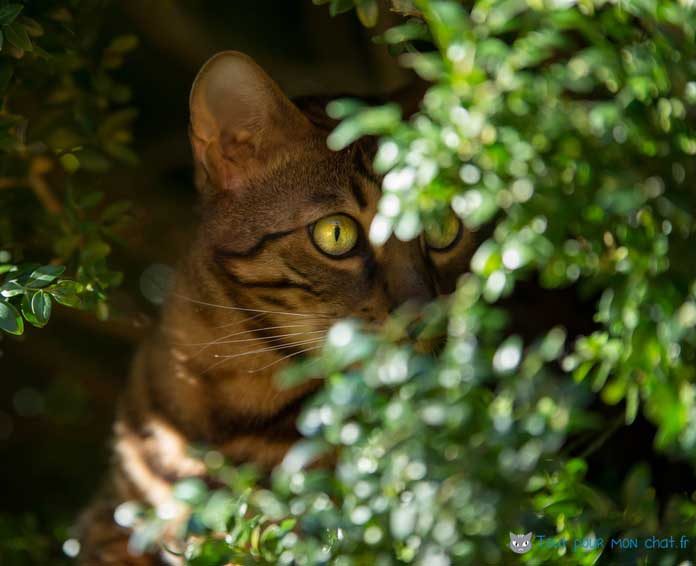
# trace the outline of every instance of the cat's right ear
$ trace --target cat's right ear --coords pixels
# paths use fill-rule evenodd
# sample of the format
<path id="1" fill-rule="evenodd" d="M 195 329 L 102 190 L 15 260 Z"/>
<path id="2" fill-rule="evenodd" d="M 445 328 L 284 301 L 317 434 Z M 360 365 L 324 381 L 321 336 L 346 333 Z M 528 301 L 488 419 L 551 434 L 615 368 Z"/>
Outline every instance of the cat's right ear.
<path id="1" fill-rule="evenodd" d="M 248 56 L 234 51 L 226 51 L 216 55 L 206 62 L 195 79 L 190 96 L 190 133 L 196 168 L 196 183 L 199 189 L 240 191 L 251 178 L 282 159 L 285 149 L 310 134 L 312 127 L 309 121 L 282 92 L 275 82 Z"/>

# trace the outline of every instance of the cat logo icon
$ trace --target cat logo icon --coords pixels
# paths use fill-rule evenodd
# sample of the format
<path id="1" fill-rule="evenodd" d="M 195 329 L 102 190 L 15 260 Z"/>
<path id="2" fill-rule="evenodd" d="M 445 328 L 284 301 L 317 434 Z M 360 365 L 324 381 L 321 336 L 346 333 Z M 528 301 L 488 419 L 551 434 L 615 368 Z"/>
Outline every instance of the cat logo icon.
<path id="1" fill-rule="evenodd" d="M 509 548 L 514 552 L 518 554 L 524 554 L 531 550 L 532 546 L 533 532 L 518 535 L 511 532 L 509 533 L 510 539 Z"/>

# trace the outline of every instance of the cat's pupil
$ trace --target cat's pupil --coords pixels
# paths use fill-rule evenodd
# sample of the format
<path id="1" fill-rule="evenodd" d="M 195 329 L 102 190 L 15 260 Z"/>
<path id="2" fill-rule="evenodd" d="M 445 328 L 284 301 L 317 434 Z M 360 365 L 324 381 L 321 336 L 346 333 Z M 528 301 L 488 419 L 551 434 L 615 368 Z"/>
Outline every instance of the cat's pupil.
<path id="1" fill-rule="evenodd" d="M 334 237 L 336 242 L 340 241 L 339 240 L 340 234 L 340 227 L 337 225 L 335 225 L 334 230 Z"/>

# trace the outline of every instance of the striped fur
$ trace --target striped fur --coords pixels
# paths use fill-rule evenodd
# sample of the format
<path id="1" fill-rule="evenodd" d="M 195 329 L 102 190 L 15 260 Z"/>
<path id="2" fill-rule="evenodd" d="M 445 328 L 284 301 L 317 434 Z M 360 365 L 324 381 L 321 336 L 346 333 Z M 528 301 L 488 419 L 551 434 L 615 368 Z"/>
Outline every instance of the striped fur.
<path id="1" fill-rule="evenodd" d="M 322 115 L 315 100 L 302 101 L 309 126 L 294 138 L 291 131 L 280 147 L 277 134 L 272 157 L 241 165 L 245 182 L 229 190 L 216 185 L 211 163 L 197 164 L 197 182 L 202 193 L 202 216 L 199 231 L 177 272 L 175 284 L 164 307 L 160 325 L 140 349 L 134 361 L 129 385 L 123 396 L 114 430 L 114 465 L 106 490 L 84 514 L 81 564 L 157 564 L 162 555 L 130 556 L 127 549 L 128 532 L 116 526 L 112 519 L 115 506 L 131 498 L 154 506 L 170 501 L 172 484 L 181 477 L 206 474 L 203 463 L 188 455 L 188 443 L 206 444 L 220 452 L 232 462 L 252 462 L 267 470 L 278 463 L 298 435 L 294 425 L 301 404 L 317 388 L 316 382 L 282 390 L 275 385 L 274 374 L 287 363 L 318 348 L 328 327 L 337 319 L 351 315 L 370 321 L 381 321 L 393 308 L 409 299 L 425 300 L 450 289 L 468 261 L 471 239 L 465 236 L 453 250 L 439 254 L 428 253 L 420 240 L 402 242 L 392 239 L 379 249 L 370 245 L 366 237 L 380 197 L 380 179 L 370 168 L 375 142 L 367 139 L 337 153 L 327 150 L 325 139 L 333 123 Z M 309 225 L 334 212 L 350 215 L 362 229 L 356 252 L 340 260 L 323 255 L 310 241 Z"/>

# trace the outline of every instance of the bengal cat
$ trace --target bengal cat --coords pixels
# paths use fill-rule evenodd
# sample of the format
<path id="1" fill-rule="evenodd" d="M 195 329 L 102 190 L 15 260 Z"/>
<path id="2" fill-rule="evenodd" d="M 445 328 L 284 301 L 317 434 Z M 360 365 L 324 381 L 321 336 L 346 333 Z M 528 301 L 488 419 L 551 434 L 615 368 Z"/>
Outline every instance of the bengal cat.
<path id="1" fill-rule="evenodd" d="M 253 462 L 265 469 L 277 464 L 298 435 L 294 425 L 301 403 L 315 390 L 316 382 L 282 391 L 274 383 L 274 374 L 290 360 L 318 348 L 327 329 L 335 320 L 349 316 L 377 322 L 405 300 L 424 300 L 452 290 L 457 277 L 469 263 L 471 238 L 454 217 L 427 238 L 404 242 L 393 238 L 381 247 L 372 246 L 366 236 L 379 203 L 381 179 L 370 169 L 375 142 L 364 139 L 337 153 L 327 149 L 326 138 L 332 126 L 317 104 L 291 102 L 251 58 L 236 52 L 222 52 L 206 63 L 195 80 L 190 97 L 190 132 L 195 164 L 195 180 L 203 207 L 199 230 L 178 270 L 157 329 L 141 347 L 135 359 L 129 385 L 123 397 L 114 430 L 114 461 L 107 490 L 83 516 L 81 564 L 156 564 L 163 556 L 132 556 L 127 553 L 128 532 L 114 524 L 113 513 L 119 502 L 134 499 L 154 506 L 169 500 L 172 484 L 180 477 L 204 474 L 204 465 L 187 453 L 188 442 L 203 443 L 218 450 L 232 462 Z"/>

